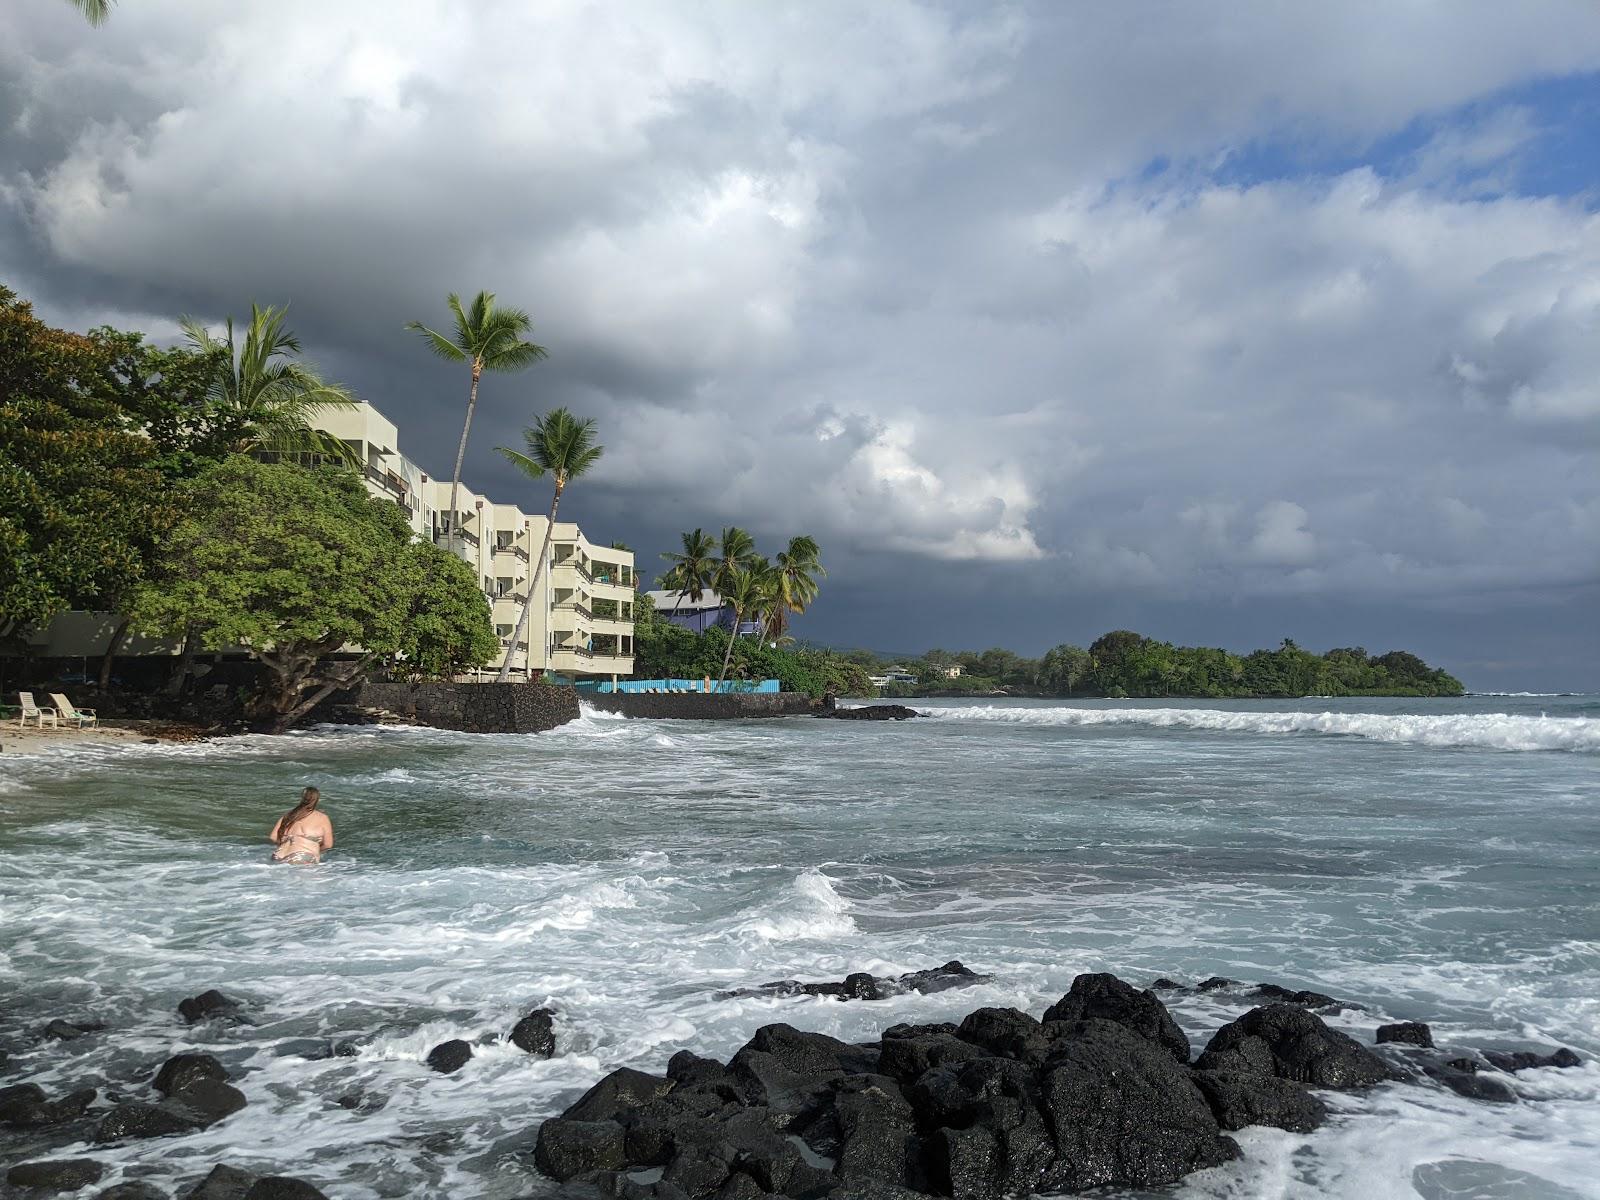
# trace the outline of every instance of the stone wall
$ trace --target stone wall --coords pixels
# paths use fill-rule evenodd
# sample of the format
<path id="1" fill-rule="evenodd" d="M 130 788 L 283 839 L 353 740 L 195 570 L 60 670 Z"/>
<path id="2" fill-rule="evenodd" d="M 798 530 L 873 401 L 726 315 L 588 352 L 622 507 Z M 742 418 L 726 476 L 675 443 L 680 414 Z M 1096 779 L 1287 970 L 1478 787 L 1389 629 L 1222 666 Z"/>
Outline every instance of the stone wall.
<path id="1" fill-rule="evenodd" d="M 574 689 L 537 682 L 466 684 L 441 683 L 369 682 L 339 698 L 337 718 L 396 719 L 402 722 L 474 733 L 522 733 L 547 731 L 579 718 L 579 697 Z"/>
<path id="2" fill-rule="evenodd" d="M 677 692 L 656 694 L 648 693 L 593 694 L 584 696 L 584 702 L 598 709 L 634 718 L 695 720 L 724 720 L 809 715 L 822 706 L 802 693 L 711 693 Z"/>

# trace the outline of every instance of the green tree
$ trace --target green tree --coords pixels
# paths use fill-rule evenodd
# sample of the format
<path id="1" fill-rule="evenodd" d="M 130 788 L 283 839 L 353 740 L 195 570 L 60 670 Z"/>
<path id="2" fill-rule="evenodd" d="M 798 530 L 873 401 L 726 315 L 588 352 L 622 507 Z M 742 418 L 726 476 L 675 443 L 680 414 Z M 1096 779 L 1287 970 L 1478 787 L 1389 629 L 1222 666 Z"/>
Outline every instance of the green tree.
<path id="1" fill-rule="evenodd" d="M 68 0 L 80 13 L 90 26 L 97 27 L 103 25 L 109 17 L 112 6 L 114 0 Z"/>
<path id="2" fill-rule="evenodd" d="M 723 529 L 719 542 L 719 550 L 712 578 L 713 589 L 725 599 L 727 589 L 736 573 L 749 570 L 758 558 L 752 536 L 745 530 L 735 525 Z"/>
<path id="3" fill-rule="evenodd" d="M 728 635 L 728 642 L 718 679 L 719 688 L 726 678 L 733 647 L 738 638 L 739 627 L 746 614 L 757 610 L 769 594 L 765 582 L 759 573 L 744 567 L 736 567 L 731 569 L 724 579 L 725 590 L 719 590 L 722 599 L 733 608 L 733 626 Z"/>
<path id="4" fill-rule="evenodd" d="M 166 539 L 153 577 L 138 589 L 131 612 L 137 625 L 163 637 L 187 636 L 206 649 L 220 651 L 243 647 L 267 669 L 268 679 L 251 712 L 275 731 L 284 730 L 332 692 L 399 654 L 424 666 L 469 665 L 478 650 L 493 643 L 488 606 L 465 564 L 444 566 L 440 557 L 417 547 L 397 506 L 371 498 L 354 472 L 335 468 L 306 470 L 239 456 L 211 467 L 191 483 L 188 512 Z M 418 610 L 427 606 L 433 618 L 418 625 Z"/>
<path id="5" fill-rule="evenodd" d="M 820 562 L 820 550 L 816 540 L 806 534 L 791 538 L 786 548 L 775 556 L 773 584 L 774 602 L 771 615 L 771 630 L 781 639 L 786 631 L 789 613 L 803 614 L 816 599 L 819 592 L 818 576 L 825 577 L 827 573 Z"/>
<path id="6" fill-rule="evenodd" d="M 1091 659 L 1089 652 L 1081 647 L 1063 643 L 1049 650 L 1038 663 L 1035 675 L 1035 685 L 1051 695 L 1070 696 L 1087 682 L 1090 673 Z"/>
<path id="7" fill-rule="evenodd" d="M 548 473 L 554 477 L 554 488 L 544 542 L 523 601 L 517 624 L 499 671 L 498 682 L 508 681 L 516 647 L 525 637 L 537 585 L 548 557 L 558 510 L 565 488 L 574 480 L 585 474 L 602 456 L 604 448 L 594 441 L 595 420 L 574 418 L 565 408 L 556 408 L 538 419 L 524 431 L 526 453 L 503 447 L 496 448 L 505 458 L 531 479 L 540 480 Z"/>
<path id="8" fill-rule="evenodd" d="M 446 680 L 491 662 L 499 647 L 490 621 L 485 619 L 486 605 L 473 568 L 457 556 L 427 542 L 413 541 L 403 551 L 402 569 L 412 585 L 397 656 L 406 672 L 417 678 Z"/>
<path id="9" fill-rule="evenodd" d="M 191 440 L 198 451 L 219 458 L 233 453 L 309 454 L 353 463 L 352 454 L 342 440 L 314 429 L 314 421 L 324 409 L 352 409 L 358 402 L 345 387 L 324 381 L 312 366 L 300 360 L 300 340 L 284 326 L 287 308 L 252 305 L 250 322 L 244 329 L 242 342 L 236 342 L 233 319 L 228 317 L 220 339 L 195 318 L 183 317 L 179 323 L 192 350 L 214 363 L 204 410 L 192 415 Z"/>
<path id="10" fill-rule="evenodd" d="M 690 532 L 680 533 L 682 551 L 663 552 L 661 557 L 672 565 L 661 580 L 664 587 L 677 592 L 677 603 L 673 606 L 675 612 L 685 597 L 698 604 L 707 589 L 711 589 L 717 568 L 715 540 L 700 527 Z"/>
<path id="11" fill-rule="evenodd" d="M 137 336 L 102 330 L 83 335 L 52 328 L 34 316 L 30 305 L 0 285 L 0 637 L 46 621 L 67 609 L 113 609 L 145 573 L 161 534 L 176 521 L 180 510 L 162 467 L 160 447 L 140 433 L 140 420 L 126 405 L 134 380 L 142 379 L 148 350 Z"/>
<path id="12" fill-rule="evenodd" d="M 447 295 L 447 304 L 454 322 L 454 331 L 447 336 L 413 320 L 405 328 L 419 334 L 434 354 L 448 362 L 470 364 L 470 385 L 464 422 L 453 467 L 447 546 L 453 551 L 460 522 L 459 493 L 460 478 L 482 372 L 519 370 L 547 357 L 546 348 L 522 339 L 532 328 L 531 317 L 522 309 L 498 307 L 494 293 L 480 291 L 466 310 L 455 292 Z"/>

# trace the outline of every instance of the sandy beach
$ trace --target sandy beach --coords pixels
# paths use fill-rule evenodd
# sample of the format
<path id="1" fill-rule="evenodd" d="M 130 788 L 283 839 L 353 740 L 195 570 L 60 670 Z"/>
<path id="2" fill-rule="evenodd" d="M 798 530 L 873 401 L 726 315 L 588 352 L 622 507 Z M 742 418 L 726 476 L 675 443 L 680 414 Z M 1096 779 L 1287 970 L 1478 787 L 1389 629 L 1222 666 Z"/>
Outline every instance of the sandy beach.
<path id="1" fill-rule="evenodd" d="M 88 743 L 147 743 L 200 740 L 204 735 L 200 730 L 166 721 L 142 720 L 110 720 L 84 729 L 68 726 L 40 728 L 32 723 L 22 728 L 14 718 L 0 725 L 0 754 L 21 752 L 32 753 L 55 746 L 65 746 Z"/>

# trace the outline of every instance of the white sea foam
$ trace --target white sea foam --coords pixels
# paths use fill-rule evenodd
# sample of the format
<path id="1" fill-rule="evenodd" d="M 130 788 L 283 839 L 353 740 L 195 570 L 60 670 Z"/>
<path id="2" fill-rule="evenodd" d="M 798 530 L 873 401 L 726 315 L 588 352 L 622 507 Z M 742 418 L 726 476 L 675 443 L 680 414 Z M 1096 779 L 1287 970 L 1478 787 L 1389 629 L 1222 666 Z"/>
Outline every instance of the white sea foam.
<path id="1" fill-rule="evenodd" d="M 932 716 L 948 720 L 992 721 L 1045 726 L 1143 726 L 1271 735 L 1312 734 L 1353 736 L 1381 742 L 1414 744 L 1431 747 L 1474 747 L 1512 751 L 1543 751 L 1600 752 L 1600 718 L 1531 716 L 1508 714 L 1457 714 L 1443 715 L 1240 711 L 1178 708 L 1130 708 L 1034 707 L 990 705 L 925 709 Z"/>
<path id="2" fill-rule="evenodd" d="M 837 894 L 830 878 L 815 868 L 808 868 L 795 877 L 788 896 L 782 898 L 778 903 L 755 912 L 735 927 L 736 934 L 753 936 L 767 942 L 785 942 L 806 939 L 829 939 L 853 934 L 856 930 L 855 922 L 849 914 L 849 902 Z"/>

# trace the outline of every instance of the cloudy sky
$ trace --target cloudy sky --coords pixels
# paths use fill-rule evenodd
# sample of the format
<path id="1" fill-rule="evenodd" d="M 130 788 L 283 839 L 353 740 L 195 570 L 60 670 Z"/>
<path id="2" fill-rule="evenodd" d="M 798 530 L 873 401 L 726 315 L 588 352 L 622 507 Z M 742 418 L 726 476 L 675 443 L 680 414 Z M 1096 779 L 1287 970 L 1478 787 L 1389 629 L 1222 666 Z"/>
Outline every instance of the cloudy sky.
<path id="1" fill-rule="evenodd" d="M 796 531 L 817 536 L 832 575 L 803 635 L 897 652 L 1006 645 L 1027 654 L 1119 627 L 1204 644 L 1408 647 L 1482 688 L 1600 688 L 1600 9 L 1587 0 L 1067 4 L 595 3 L 429 0 L 121 1 L 104 29 L 90 30 L 63 0 L 9 0 L 0 47 L 0 277 L 66 326 L 114 322 L 169 339 L 180 313 L 215 319 L 283 301 L 314 359 L 398 421 L 404 450 L 433 473 L 448 474 L 465 385 L 401 329 L 407 319 L 443 322 L 445 293 L 489 289 L 532 312 L 547 363 L 485 382 L 466 480 L 494 496 L 546 504 L 491 454 L 537 412 L 561 403 L 599 420 L 607 457 L 567 502 L 592 537 L 625 540 L 650 561 L 685 528 L 746 524 L 769 551 Z"/>

